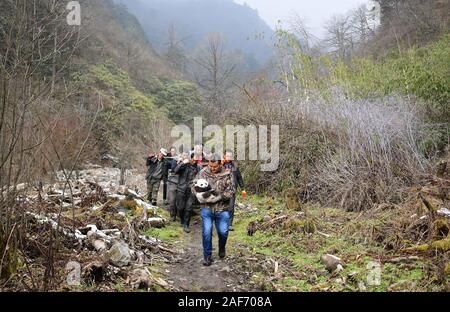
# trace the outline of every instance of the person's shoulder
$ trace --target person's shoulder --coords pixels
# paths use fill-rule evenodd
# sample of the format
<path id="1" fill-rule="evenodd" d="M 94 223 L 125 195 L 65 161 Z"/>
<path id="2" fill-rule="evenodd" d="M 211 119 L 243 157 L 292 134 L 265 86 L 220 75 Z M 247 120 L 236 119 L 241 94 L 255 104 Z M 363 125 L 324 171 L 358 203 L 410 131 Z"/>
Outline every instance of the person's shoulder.
<path id="1" fill-rule="evenodd" d="M 227 169 L 223 168 L 225 169 L 220 173 L 219 172 L 219 176 L 226 177 L 230 176 L 231 178 L 232 174 L 232 170 L 231 169 Z"/>

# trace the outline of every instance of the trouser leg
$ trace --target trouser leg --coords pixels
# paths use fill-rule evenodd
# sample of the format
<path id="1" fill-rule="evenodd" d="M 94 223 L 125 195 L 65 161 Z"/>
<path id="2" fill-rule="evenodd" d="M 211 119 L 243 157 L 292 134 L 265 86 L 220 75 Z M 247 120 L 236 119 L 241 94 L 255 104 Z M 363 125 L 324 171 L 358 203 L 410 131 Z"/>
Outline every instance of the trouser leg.
<path id="1" fill-rule="evenodd" d="M 188 226 L 189 227 L 192 213 L 193 205 L 193 196 L 190 192 L 186 195 L 185 199 L 186 201 L 184 213 L 184 225 Z"/>
<path id="2" fill-rule="evenodd" d="M 163 201 L 165 202 L 167 199 L 167 190 L 168 192 L 167 188 L 168 190 L 167 182 L 165 179 L 163 182 Z"/>
<path id="3" fill-rule="evenodd" d="M 176 185 L 172 184 L 168 184 L 168 195 L 167 193 L 169 204 L 169 208 L 172 219 L 174 216 L 175 218 L 177 214 L 176 205 Z"/>
<path id="4" fill-rule="evenodd" d="M 156 204 L 158 199 L 158 195 L 160 187 L 161 181 L 159 180 L 152 180 L 151 183 L 152 185 L 151 200 L 153 204 Z"/>
<path id="5" fill-rule="evenodd" d="M 202 208 L 201 210 L 202 224 L 202 234 L 203 252 L 205 257 L 208 257 L 212 255 L 212 236 L 213 220 L 213 216 L 212 211 L 206 208 Z"/>
<path id="6" fill-rule="evenodd" d="M 178 191 L 177 190 L 176 200 L 176 204 L 177 212 L 181 222 L 181 224 L 184 224 L 184 217 L 186 204 L 184 192 Z"/>
<path id="7" fill-rule="evenodd" d="M 233 225 L 235 209 L 236 197 L 236 195 L 235 195 L 231 198 L 230 202 L 230 206 L 229 210 L 230 216 L 230 226 L 232 226 Z"/>
<path id="8" fill-rule="evenodd" d="M 219 240 L 219 250 L 225 249 L 228 237 L 230 222 L 230 213 L 227 211 L 223 211 L 225 212 L 217 213 L 215 223 L 216 221 L 216 228 Z"/>
<path id="9" fill-rule="evenodd" d="M 153 183 L 151 182 L 154 182 L 150 179 L 148 180 L 147 181 L 147 198 L 150 203 L 152 200 L 153 187 Z"/>

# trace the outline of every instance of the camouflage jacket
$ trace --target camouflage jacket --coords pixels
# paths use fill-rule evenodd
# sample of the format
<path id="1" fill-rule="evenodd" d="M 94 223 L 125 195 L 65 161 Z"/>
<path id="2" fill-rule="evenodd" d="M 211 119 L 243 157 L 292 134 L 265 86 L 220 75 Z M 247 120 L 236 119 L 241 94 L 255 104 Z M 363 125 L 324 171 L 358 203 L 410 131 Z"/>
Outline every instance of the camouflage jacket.
<path id="1" fill-rule="evenodd" d="M 227 211 L 229 210 L 229 205 L 231 198 L 235 195 L 236 190 L 232 173 L 224 168 L 222 168 L 222 171 L 216 174 L 212 174 L 208 166 L 198 173 L 193 182 L 194 186 L 197 180 L 204 179 L 208 181 L 212 188 L 214 190 L 221 195 L 221 199 L 219 202 L 212 204 L 202 204 L 203 207 L 212 210 L 213 213 Z M 192 192 L 195 196 L 197 193 L 194 187 L 192 187 Z"/>

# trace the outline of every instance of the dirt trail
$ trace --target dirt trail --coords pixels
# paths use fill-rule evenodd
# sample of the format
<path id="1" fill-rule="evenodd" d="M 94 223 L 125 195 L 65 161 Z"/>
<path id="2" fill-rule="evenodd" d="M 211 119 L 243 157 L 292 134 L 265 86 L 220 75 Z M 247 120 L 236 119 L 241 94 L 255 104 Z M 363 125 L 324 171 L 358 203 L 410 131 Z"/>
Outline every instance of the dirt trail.
<path id="1" fill-rule="evenodd" d="M 213 233 L 213 255 L 214 263 L 209 267 L 203 266 L 203 255 L 201 229 L 201 221 L 196 217 L 192 225 L 192 232 L 184 235 L 182 252 L 178 261 L 169 265 L 168 268 L 167 279 L 173 282 L 173 286 L 183 291 L 229 292 L 238 291 L 252 291 L 245 284 L 243 275 L 239 273 L 239 267 L 236 260 L 233 256 L 227 256 L 224 260 L 220 260 L 217 254 L 217 234 Z"/>

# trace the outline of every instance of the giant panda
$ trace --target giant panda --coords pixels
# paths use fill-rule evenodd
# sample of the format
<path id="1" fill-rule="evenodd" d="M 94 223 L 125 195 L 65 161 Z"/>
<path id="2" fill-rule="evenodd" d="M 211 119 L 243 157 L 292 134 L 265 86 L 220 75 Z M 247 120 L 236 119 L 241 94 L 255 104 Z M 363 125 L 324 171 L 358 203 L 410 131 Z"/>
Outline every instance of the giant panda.
<path id="1" fill-rule="evenodd" d="M 218 194 L 216 192 L 211 186 L 206 179 L 200 179 L 195 183 L 194 188 L 196 192 L 196 197 L 200 204 L 213 204 L 218 202 L 221 198 L 222 197 Z"/>

